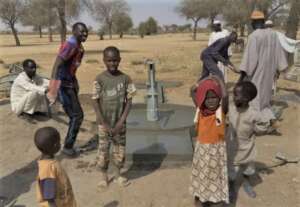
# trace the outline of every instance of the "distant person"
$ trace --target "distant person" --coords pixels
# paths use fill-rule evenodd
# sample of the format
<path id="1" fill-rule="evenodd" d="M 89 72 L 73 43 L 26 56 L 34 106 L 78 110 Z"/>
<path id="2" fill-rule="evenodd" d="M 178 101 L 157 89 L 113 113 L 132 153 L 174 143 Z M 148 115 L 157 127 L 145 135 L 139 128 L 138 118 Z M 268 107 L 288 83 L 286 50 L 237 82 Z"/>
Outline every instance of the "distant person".
<path id="1" fill-rule="evenodd" d="M 267 20 L 265 23 L 265 27 L 268 28 L 273 28 L 274 26 L 273 21 L 271 20 Z"/>
<path id="2" fill-rule="evenodd" d="M 229 31 L 223 28 L 222 29 L 222 25 L 221 21 L 217 20 L 215 20 L 212 25 L 213 32 L 210 35 L 208 43 L 208 46 L 212 45 L 214 42 L 222 38 L 224 38 L 230 35 Z M 219 62 L 218 65 L 219 69 L 222 71 L 224 78 L 225 82 L 227 82 L 227 74 L 225 68 L 225 66 L 221 63 L 223 62 Z M 228 50 L 228 56 L 231 57 L 232 55 L 231 47 L 229 47 Z"/>
<path id="3" fill-rule="evenodd" d="M 230 35 L 224 38 L 219 39 L 202 51 L 201 55 L 201 59 L 203 63 L 203 67 L 202 74 L 200 79 L 203 79 L 209 76 L 209 74 L 215 75 L 222 79 L 224 82 L 224 76 L 222 72 L 218 66 L 218 62 L 224 63 L 222 64 L 235 72 L 237 72 L 234 65 L 233 65 L 229 59 L 228 50 L 228 49 L 233 42 L 236 42 L 237 38 L 237 33 L 233 31 Z"/>
<path id="4" fill-rule="evenodd" d="M 126 178 L 121 175 L 120 171 L 124 164 L 125 160 L 126 136 L 126 120 L 132 105 L 132 99 L 136 92 L 136 89 L 130 77 L 118 69 L 121 59 L 120 52 L 116 47 L 110 46 L 103 51 L 103 60 L 107 70 L 97 76 L 93 84 L 93 93 L 92 97 L 97 119 L 99 139 L 99 147 L 96 159 L 96 165 L 100 170 L 100 181 L 98 185 L 101 188 L 108 186 L 107 172 L 110 158 L 110 145 L 113 145 L 112 154 L 112 159 L 114 167 L 115 181 L 121 186 L 126 186 L 130 183 Z"/>
<path id="5" fill-rule="evenodd" d="M 257 89 L 258 94 L 254 100 L 250 104 L 252 107 L 264 114 L 264 117 L 268 118 L 269 122 L 275 123 L 276 117 L 274 113 L 271 108 L 272 88 L 276 74 L 280 71 L 282 71 L 288 68 L 288 65 L 285 51 L 284 50 L 280 43 L 277 33 L 271 29 L 265 29 L 265 18 L 263 13 L 259 11 L 254 11 L 251 16 L 252 24 L 254 31 L 249 35 L 247 44 L 242 60 L 240 67 L 241 74 L 240 81 L 249 80 L 254 83 Z"/>
<path id="6" fill-rule="evenodd" d="M 36 74 L 37 65 L 34 60 L 30 59 L 23 60 L 23 65 L 24 71 L 20 73 L 14 81 L 12 86 L 10 95 L 11 99 L 11 107 L 13 112 L 17 114 L 21 118 L 23 118 L 27 120 L 32 123 L 35 123 L 31 116 L 36 112 L 48 113 L 47 107 L 46 94 L 48 90 L 49 80 L 43 78 Z"/>
<path id="7" fill-rule="evenodd" d="M 79 86 L 78 81 L 76 77 L 76 72 L 81 63 L 84 53 L 84 49 L 81 43 L 86 41 L 88 36 L 88 30 L 85 24 L 80 22 L 76 22 L 72 27 L 72 31 L 73 35 L 65 42 L 62 45 L 59 51 L 59 53 L 54 64 L 49 88 L 51 88 L 47 94 L 51 105 L 55 102 L 58 96 L 61 103 L 65 112 L 69 118 L 69 126 L 62 152 L 69 156 L 77 156 L 78 154 L 77 150 L 74 149 L 74 145 L 81 125 L 83 120 L 84 115 L 80 103 L 78 95 L 79 91 Z"/>
<path id="8" fill-rule="evenodd" d="M 68 176 L 66 172 L 60 164 L 55 158 L 55 154 L 60 150 L 60 134 L 55 128 L 51 127 L 44 127 L 39 129 L 35 132 L 34 139 L 35 144 L 38 149 L 42 154 L 38 162 L 37 189 L 37 201 L 39 206 L 42 207 L 48 206 L 51 207 L 76 207 L 76 203 L 74 195 L 70 181 Z"/>
<path id="9" fill-rule="evenodd" d="M 196 100 L 197 107 L 199 110 L 196 122 L 197 130 L 197 139 L 193 159 L 190 191 L 195 200 L 195 206 L 218 206 L 229 202 L 228 178 L 227 169 L 227 156 L 225 138 L 225 111 L 227 111 L 226 106 L 222 100 L 223 98 L 222 80 L 218 78 L 208 77 L 208 78 L 201 80 L 198 85 L 194 99 Z"/>
<path id="10" fill-rule="evenodd" d="M 250 183 L 251 178 L 253 178 L 256 172 L 255 166 L 256 156 L 256 148 L 255 143 L 256 135 L 265 133 L 272 130 L 269 122 L 263 116 L 260 112 L 248 105 L 257 95 L 257 90 L 254 84 L 249 81 L 244 81 L 236 84 L 233 91 L 233 98 L 234 104 L 230 106 L 228 118 L 229 118 L 229 128 L 230 136 L 227 143 L 229 147 L 228 153 L 230 162 L 229 166 L 230 190 L 232 196 L 236 194 L 236 190 L 234 185 L 237 181 L 237 177 L 240 173 L 243 177 L 243 186 L 246 193 L 251 197 L 256 197 L 256 194 Z"/>

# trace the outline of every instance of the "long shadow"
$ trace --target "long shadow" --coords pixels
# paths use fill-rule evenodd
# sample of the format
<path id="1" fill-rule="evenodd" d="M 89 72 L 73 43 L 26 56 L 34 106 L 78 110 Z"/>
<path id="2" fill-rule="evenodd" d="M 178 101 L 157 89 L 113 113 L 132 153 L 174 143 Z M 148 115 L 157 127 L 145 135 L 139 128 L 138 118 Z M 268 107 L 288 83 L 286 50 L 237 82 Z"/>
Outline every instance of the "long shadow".
<path id="1" fill-rule="evenodd" d="M 132 164 L 131 164 L 129 169 L 128 170 L 125 174 L 125 176 L 131 180 L 137 179 L 148 175 L 160 168 L 163 162 L 167 155 L 167 151 L 164 145 L 160 143 L 155 143 L 148 147 L 135 151 L 132 155 Z M 159 152 L 159 154 L 154 154 L 154 152 Z"/>
<path id="2" fill-rule="evenodd" d="M 112 201 L 104 205 L 103 207 L 117 207 L 119 204 L 119 202 L 115 200 L 113 201 Z"/>
<path id="3" fill-rule="evenodd" d="M 35 159 L 22 168 L 16 170 L 10 174 L 1 178 L 0 181 L 0 196 L 3 198 L 1 204 L 0 202 L 0 207 L 3 207 L 10 203 L 13 203 L 9 206 L 22 207 L 24 206 L 22 205 L 13 205 L 14 201 L 18 199 L 18 197 L 25 193 L 29 192 L 32 184 L 36 179 L 37 173 L 37 159 Z"/>
<path id="4" fill-rule="evenodd" d="M 8 99 L 4 99 L 6 100 L 1 100 L 0 103 L 0 107 L 2 105 L 6 105 L 10 103 L 10 100 Z"/>
<path id="5" fill-rule="evenodd" d="M 250 184 L 254 189 L 255 192 L 255 186 L 256 186 L 262 183 L 263 181 L 260 175 L 261 174 L 266 174 L 268 175 L 273 173 L 274 171 L 264 163 L 260 162 L 255 162 L 256 170 L 256 174 L 250 178 Z M 228 207 L 236 207 L 237 201 L 238 196 L 243 184 L 243 179 L 240 171 L 235 184 L 235 193 L 233 201 L 228 205 L 225 206 Z M 258 195 L 256 196 L 260 196 L 262 195 Z"/>

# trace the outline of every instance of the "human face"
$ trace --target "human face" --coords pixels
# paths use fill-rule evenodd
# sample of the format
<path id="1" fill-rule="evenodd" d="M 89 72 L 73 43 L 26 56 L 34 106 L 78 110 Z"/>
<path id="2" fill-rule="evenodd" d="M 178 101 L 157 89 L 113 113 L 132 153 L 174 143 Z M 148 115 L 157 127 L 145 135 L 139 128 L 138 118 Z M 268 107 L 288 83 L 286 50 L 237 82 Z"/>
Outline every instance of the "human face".
<path id="1" fill-rule="evenodd" d="M 86 27 L 80 24 L 78 25 L 77 26 L 74 31 L 73 34 L 79 42 L 85 42 L 87 39 L 88 35 L 88 31 Z"/>
<path id="2" fill-rule="evenodd" d="M 205 107 L 209 110 L 214 111 L 216 111 L 220 104 L 220 99 L 213 91 L 209 90 L 206 95 L 206 97 L 204 103 Z"/>
<path id="3" fill-rule="evenodd" d="M 223 29 L 221 29 L 221 24 L 213 24 L 213 29 L 215 32 L 219 32 Z"/>
<path id="4" fill-rule="evenodd" d="M 31 79 L 36 75 L 36 64 L 33 62 L 28 62 L 28 64 L 25 68 L 24 66 L 24 70 L 28 77 Z"/>
<path id="5" fill-rule="evenodd" d="M 116 73 L 118 70 L 119 64 L 121 60 L 120 55 L 119 55 L 116 53 L 112 51 L 109 51 L 105 53 L 104 56 L 103 60 L 105 64 L 108 71 L 112 74 L 116 74 Z"/>
<path id="6" fill-rule="evenodd" d="M 249 101 L 247 97 L 243 94 L 242 89 L 241 87 L 235 87 L 233 93 L 234 95 L 233 100 L 234 98 L 234 103 L 237 108 L 244 108 L 248 106 Z"/>

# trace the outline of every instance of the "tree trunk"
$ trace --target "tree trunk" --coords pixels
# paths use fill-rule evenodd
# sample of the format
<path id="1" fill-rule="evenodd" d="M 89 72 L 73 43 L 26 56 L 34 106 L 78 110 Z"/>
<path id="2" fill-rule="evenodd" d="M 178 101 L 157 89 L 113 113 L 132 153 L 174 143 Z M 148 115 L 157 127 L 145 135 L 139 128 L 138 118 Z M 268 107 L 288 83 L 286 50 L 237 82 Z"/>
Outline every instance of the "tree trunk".
<path id="1" fill-rule="evenodd" d="M 59 0 L 57 9 L 58 9 L 59 18 L 60 22 L 60 27 L 61 25 L 60 32 L 61 42 L 64 42 L 66 39 L 67 28 L 66 28 L 65 11 L 65 0 Z"/>
<path id="2" fill-rule="evenodd" d="M 53 42 L 52 27 L 52 14 L 51 16 L 52 12 L 52 7 L 51 0 L 48 0 L 48 34 L 49 42 Z"/>
<path id="3" fill-rule="evenodd" d="M 197 29 L 198 21 L 200 20 L 195 20 L 194 23 L 193 36 L 193 40 L 196 40 L 197 39 L 196 35 L 197 37 Z"/>
<path id="4" fill-rule="evenodd" d="M 297 34 L 299 22 L 300 10 L 300 1 L 298 0 L 292 0 L 291 4 L 291 8 L 289 14 L 288 20 L 287 21 L 286 32 L 286 36 L 290 38 L 295 39 L 297 38 Z M 293 54 L 289 54 L 288 57 L 289 66 L 293 64 Z"/>
<path id="5" fill-rule="evenodd" d="M 42 38 L 42 27 L 40 25 L 38 26 L 39 34 L 40 38 Z"/>
<path id="6" fill-rule="evenodd" d="M 109 36 L 111 40 L 112 38 L 112 24 L 108 24 Z"/>
<path id="7" fill-rule="evenodd" d="M 123 37 L 123 32 L 120 32 L 120 39 L 124 38 Z"/>
<path id="8" fill-rule="evenodd" d="M 17 46 L 21 46 L 18 36 L 17 31 L 15 28 L 13 23 L 11 23 L 10 26 L 15 39 L 16 45 Z"/>
<path id="9" fill-rule="evenodd" d="M 246 25 L 242 24 L 240 26 L 240 35 L 241 37 L 245 37 L 245 26 Z"/>

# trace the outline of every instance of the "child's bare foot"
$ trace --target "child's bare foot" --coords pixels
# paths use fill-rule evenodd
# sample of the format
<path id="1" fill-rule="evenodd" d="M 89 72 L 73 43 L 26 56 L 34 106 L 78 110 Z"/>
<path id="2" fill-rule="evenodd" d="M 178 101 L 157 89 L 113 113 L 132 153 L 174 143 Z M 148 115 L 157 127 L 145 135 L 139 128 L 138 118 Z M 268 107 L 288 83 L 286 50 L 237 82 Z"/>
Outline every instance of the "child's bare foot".
<path id="1" fill-rule="evenodd" d="M 121 187 L 126 187 L 132 183 L 126 178 L 121 176 L 120 176 L 114 179 L 115 184 L 116 183 Z"/>
<path id="2" fill-rule="evenodd" d="M 107 188 L 108 186 L 108 178 L 106 173 L 105 172 L 101 172 L 100 175 L 100 180 L 97 186 L 100 188 Z"/>

